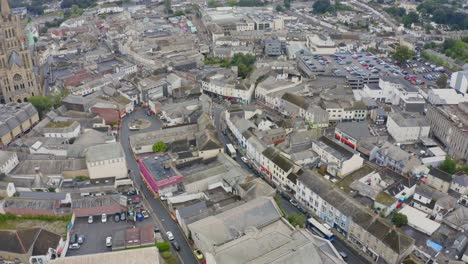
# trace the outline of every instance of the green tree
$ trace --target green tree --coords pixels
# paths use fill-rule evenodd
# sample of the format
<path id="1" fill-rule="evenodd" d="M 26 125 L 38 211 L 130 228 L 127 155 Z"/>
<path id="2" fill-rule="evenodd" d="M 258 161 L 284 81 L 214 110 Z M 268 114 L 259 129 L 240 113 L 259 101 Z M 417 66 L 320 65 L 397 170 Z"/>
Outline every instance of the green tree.
<path id="1" fill-rule="evenodd" d="M 291 5 L 290 0 L 284 0 L 284 8 L 288 10 L 290 9 Z"/>
<path id="2" fill-rule="evenodd" d="M 287 221 L 288 219 L 289 223 L 295 227 L 297 226 L 302 227 L 304 227 L 305 221 L 306 223 L 306 218 L 303 214 L 295 213 L 287 216 Z"/>
<path id="3" fill-rule="evenodd" d="M 441 74 L 439 78 L 436 81 L 437 86 L 440 88 L 446 88 L 447 84 L 448 77 L 444 74 Z"/>
<path id="4" fill-rule="evenodd" d="M 393 59 L 397 61 L 400 64 L 402 64 L 411 58 L 415 55 L 415 52 L 411 50 L 406 46 L 400 45 L 401 46 L 397 46 L 394 53 L 393 54 Z"/>
<path id="5" fill-rule="evenodd" d="M 47 111 L 48 111 L 52 109 L 54 104 L 50 97 L 46 96 L 32 96 L 28 98 L 28 100 L 37 110 L 42 117 Z"/>
<path id="6" fill-rule="evenodd" d="M 446 172 L 450 174 L 454 174 L 456 171 L 456 162 L 448 155 L 447 155 L 443 163 L 439 165 L 439 169 Z"/>
<path id="7" fill-rule="evenodd" d="M 159 252 L 162 252 L 169 251 L 170 247 L 170 244 L 167 242 L 158 242 L 160 243 L 156 243 L 156 247 L 158 248 Z"/>
<path id="8" fill-rule="evenodd" d="M 403 18 L 403 23 L 405 28 L 411 28 L 411 25 L 414 23 L 418 23 L 419 21 L 419 16 L 416 12 L 412 11 L 407 14 L 409 15 L 405 15 Z"/>
<path id="9" fill-rule="evenodd" d="M 281 12 L 285 10 L 284 9 L 283 5 L 279 4 L 278 4 L 275 9 L 276 9 L 277 12 Z"/>
<path id="10" fill-rule="evenodd" d="M 404 225 L 407 225 L 408 221 L 407 216 L 401 213 L 396 212 L 396 213 L 393 214 L 392 221 L 395 226 L 400 227 Z"/>
<path id="11" fill-rule="evenodd" d="M 208 3 L 208 7 L 213 8 L 220 7 L 221 5 L 218 1 L 214 0 L 209 0 Z"/>
<path id="12" fill-rule="evenodd" d="M 233 7 L 237 5 L 237 0 L 228 0 L 227 3 L 228 6 Z"/>
<path id="13" fill-rule="evenodd" d="M 174 12 L 174 16 L 181 16 L 185 15 L 185 12 L 181 10 L 177 10 L 179 11 Z"/>
<path id="14" fill-rule="evenodd" d="M 330 1 L 331 0 L 319 0 L 315 2 L 312 7 L 313 8 L 313 12 L 317 14 L 323 14 L 329 12 L 333 12 L 334 10 L 334 8 Z"/>
<path id="15" fill-rule="evenodd" d="M 153 143 L 152 149 L 154 153 L 158 153 L 167 151 L 167 146 L 164 142 L 160 141 L 159 141 L 154 144 Z"/>
<path id="16" fill-rule="evenodd" d="M 165 0 L 164 3 L 165 10 L 167 14 L 172 14 L 173 12 L 172 7 L 171 0 Z"/>

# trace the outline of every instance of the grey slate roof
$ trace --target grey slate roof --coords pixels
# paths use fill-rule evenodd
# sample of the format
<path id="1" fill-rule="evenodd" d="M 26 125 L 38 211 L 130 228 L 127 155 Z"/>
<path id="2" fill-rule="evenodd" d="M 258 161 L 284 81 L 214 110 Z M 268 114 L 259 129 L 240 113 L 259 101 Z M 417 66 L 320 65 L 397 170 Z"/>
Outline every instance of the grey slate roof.
<path id="1" fill-rule="evenodd" d="M 337 124 L 336 128 L 350 136 L 357 140 L 363 139 L 371 137 L 371 135 L 368 128 L 367 122 L 341 122 Z"/>
<path id="2" fill-rule="evenodd" d="M 451 182 L 452 180 L 452 175 L 436 168 L 432 168 L 429 172 L 429 175 L 431 175 L 442 180 L 447 182 Z"/>
<path id="3" fill-rule="evenodd" d="M 117 143 L 100 144 L 102 145 L 93 146 L 89 147 L 86 152 L 86 162 L 91 162 L 102 161 L 120 158 L 124 158 L 124 154 L 123 149 L 120 143 L 116 142 Z"/>
<path id="4" fill-rule="evenodd" d="M 1 166 L 7 162 L 15 155 L 16 155 L 16 153 L 7 151 L 0 151 L 0 166 Z"/>
<path id="5" fill-rule="evenodd" d="M 461 186 L 467 187 L 468 185 L 468 175 L 466 174 L 461 173 L 459 174 L 454 175 L 452 181 L 455 183 L 459 184 Z"/>

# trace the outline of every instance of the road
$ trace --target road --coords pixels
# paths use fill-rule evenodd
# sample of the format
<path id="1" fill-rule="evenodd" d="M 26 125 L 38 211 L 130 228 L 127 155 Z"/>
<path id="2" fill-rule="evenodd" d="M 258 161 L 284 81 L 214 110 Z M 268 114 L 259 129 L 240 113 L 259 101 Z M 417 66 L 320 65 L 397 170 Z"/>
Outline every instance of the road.
<path id="1" fill-rule="evenodd" d="M 357 252 L 353 250 L 348 246 L 347 247 L 346 243 L 336 236 L 333 242 L 332 243 L 339 253 L 341 251 L 346 253 L 348 257 L 347 259 L 347 263 L 356 264 L 360 264 L 369 263 L 369 261 L 363 257 Z M 282 208 L 285 212 L 287 214 L 295 214 L 293 213 L 303 214 L 287 200 L 285 198 L 281 197 L 280 202 Z"/>
<path id="2" fill-rule="evenodd" d="M 217 129 L 218 137 L 223 145 L 227 144 L 232 143 L 229 138 L 225 135 L 222 132 L 225 126 L 221 116 L 225 109 L 223 106 L 215 103 L 213 103 L 213 107 L 212 110 L 213 112 L 216 129 Z M 241 167 L 247 171 L 254 173 L 254 171 L 246 164 L 241 160 L 241 154 L 238 150 L 237 153 L 236 161 Z"/>
<path id="3" fill-rule="evenodd" d="M 140 176 L 138 166 L 133 156 L 129 143 L 129 135 L 133 133 L 140 133 L 146 131 L 151 131 L 157 129 L 161 129 L 162 123 L 154 117 L 149 117 L 145 115 L 143 108 L 136 111 L 123 118 L 120 131 L 120 141 L 125 152 L 128 167 L 131 171 L 131 175 L 136 185 L 141 186 L 141 190 L 147 202 L 151 207 L 153 214 L 152 214 L 159 226 L 162 232 L 171 231 L 182 249 L 178 252 L 173 253 L 177 253 L 182 263 L 187 264 L 193 264 L 198 263 L 184 235 L 176 222 L 172 220 L 172 219 L 159 199 L 154 199 L 149 191 L 144 184 Z M 134 132 L 129 130 L 128 127 L 129 123 L 135 119 L 152 119 L 152 126 L 144 130 Z"/>

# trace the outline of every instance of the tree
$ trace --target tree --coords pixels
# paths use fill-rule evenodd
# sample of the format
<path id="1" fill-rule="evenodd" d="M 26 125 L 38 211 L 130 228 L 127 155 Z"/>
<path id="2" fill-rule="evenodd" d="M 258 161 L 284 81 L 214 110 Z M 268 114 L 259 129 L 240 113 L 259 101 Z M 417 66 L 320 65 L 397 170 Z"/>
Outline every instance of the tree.
<path id="1" fill-rule="evenodd" d="M 393 59 L 397 61 L 400 65 L 402 64 L 411 58 L 415 55 L 415 52 L 411 50 L 406 46 L 400 45 L 401 46 L 397 46 L 395 51 L 393 54 Z"/>
<path id="2" fill-rule="evenodd" d="M 306 217 L 304 215 L 297 213 L 295 213 L 287 216 L 287 221 L 288 219 L 289 223 L 295 227 L 297 226 L 301 227 L 305 227 L 304 226 L 306 219 Z"/>
<path id="3" fill-rule="evenodd" d="M 419 21 L 419 16 L 416 12 L 412 11 L 407 14 L 409 15 L 405 15 L 403 18 L 403 23 L 405 28 L 411 28 L 411 25 L 414 23 L 418 23 Z"/>
<path id="4" fill-rule="evenodd" d="M 228 6 L 233 7 L 237 5 L 237 0 L 228 0 L 227 3 Z"/>
<path id="5" fill-rule="evenodd" d="M 456 162 L 448 155 L 447 155 L 444 161 L 438 168 L 441 170 L 446 172 L 450 174 L 454 174 L 456 171 Z"/>
<path id="6" fill-rule="evenodd" d="M 160 141 L 159 141 L 154 144 L 153 143 L 152 149 L 154 153 L 158 153 L 167 151 L 167 146 L 164 142 Z"/>
<path id="7" fill-rule="evenodd" d="M 166 13 L 171 14 L 172 14 L 173 11 L 172 8 L 171 0 L 165 0 L 164 3 L 164 5 Z"/>
<path id="8" fill-rule="evenodd" d="M 334 8 L 329 0 L 319 0 L 315 2 L 312 7 L 313 7 L 313 12 L 317 14 L 323 14 L 329 12 L 333 12 L 334 10 Z"/>
<path id="9" fill-rule="evenodd" d="M 439 88 L 446 88 L 447 84 L 448 77 L 444 74 L 441 74 L 439 78 L 437 79 L 436 83 Z"/>
<path id="10" fill-rule="evenodd" d="M 290 9 L 291 5 L 290 0 L 284 0 L 284 8 L 288 10 Z"/>
<path id="11" fill-rule="evenodd" d="M 279 4 L 276 6 L 276 11 L 279 12 L 285 11 L 284 10 L 284 9 L 283 5 Z"/>
<path id="12" fill-rule="evenodd" d="M 400 227 L 404 225 L 407 225 L 408 221 L 407 216 L 401 213 L 396 212 L 396 213 L 393 214 L 392 221 L 395 226 Z"/>
<path id="13" fill-rule="evenodd" d="M 41 116 L 51 109 L 53 108 L 53 102 L 50 97 L 46 96 L 32 96 L 28 98 L 29 102 L 35 107 L 40 114 Z"/>

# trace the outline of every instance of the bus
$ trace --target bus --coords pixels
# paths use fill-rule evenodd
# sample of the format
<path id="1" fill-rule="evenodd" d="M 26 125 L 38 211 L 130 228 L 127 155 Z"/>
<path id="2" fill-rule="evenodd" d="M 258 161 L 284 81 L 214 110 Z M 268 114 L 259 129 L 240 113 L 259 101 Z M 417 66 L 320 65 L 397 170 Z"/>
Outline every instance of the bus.
<path id="1" fill-rule="evenodd" d="M 327 228 L 322 224 L 312 217 L 307 220 L 306 225 L 307 228 L 315 233 L 320 236 L 330 241 L 333 241 L 334 239 L 334 234 Z"/>
<path id="2" fill-rule="evenodd" d="M 233 145 L 231 144 L 226 144 L 226 152 L 231 158 L 236 159 L 236 155 L 237 155 L 236 151 Z"/>

